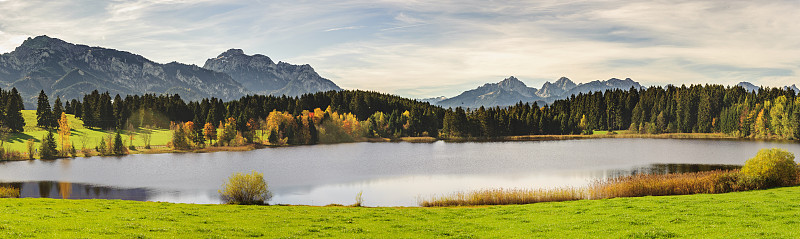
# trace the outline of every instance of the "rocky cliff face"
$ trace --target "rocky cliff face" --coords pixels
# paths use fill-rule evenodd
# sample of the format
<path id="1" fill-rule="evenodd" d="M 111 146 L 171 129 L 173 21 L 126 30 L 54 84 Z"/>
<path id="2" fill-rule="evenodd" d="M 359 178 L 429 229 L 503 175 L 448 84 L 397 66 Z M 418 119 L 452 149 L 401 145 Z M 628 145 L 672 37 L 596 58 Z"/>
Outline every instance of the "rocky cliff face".
<path id="1" fill-rule="evenodd" d="M 241 49 L 230 49 L 217 57 L 207 60 L 203 68 L 228 74 L 235 80 L 239 82 L 247 89 L 256 94 L 265 94 L 295 96 L 322 91 L 341 90 L 336 84 L 329 80 L 321 77 L 310 65 L 294 65 L 282 62 L 276 64 L 268 57 L 260 54 L 252 55 L 246 55 Z"/>
<path id="2" fill-rule="evenodd" d="M 245 88 L 226 74 L 201 68 L 197 66 L 178 63 L 160 64 L 131 53 L 117 50 L 73 44 L 54 38 L 41 36 L 34 38 L 30 38 L 12 52 L 0 55 L 0 87 L 8 88 L 15 87 L 19 90 L 26 104 L 34 102 L 39 91 L 43 90 L 53 98 L 59 96 L 66 99 L 79 98 L 95 89 L 121 95 L 153 93 L 160 94 L 170 94 L 177 93 L 186 99 L 198 99 L 212 96 L 224 99 L 234 99 L 246 94 Z"/>

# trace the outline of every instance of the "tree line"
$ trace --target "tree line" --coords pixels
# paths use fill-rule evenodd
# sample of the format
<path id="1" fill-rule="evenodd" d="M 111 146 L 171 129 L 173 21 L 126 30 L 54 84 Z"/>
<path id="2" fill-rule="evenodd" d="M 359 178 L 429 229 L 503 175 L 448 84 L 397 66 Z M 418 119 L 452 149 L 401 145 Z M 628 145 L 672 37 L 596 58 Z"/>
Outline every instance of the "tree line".
<path id="1" fill-rule="evenodd" d="M 474 110 L 455 109 L 447 111 L 444 115 L 442 133 L 446 137 L 490 137 L 537 134 L 569 134 L 590 133 L 594 130 L 630 130 L 640 133 L 654 134 L 663 133 L 725 133 L 740 137 L 761 138 L 800 139 L 800 100 L 793 90 L 778 88 L 762 88 L 756 92 L 749 92 L 740 86 L 728 87 L 717 85 L 706 85 L 676 86 L 670 85 L 665 87 L 651 87 L 643 89 L 613 90 L 574 95 L 567 99 L 557 100 L 553 104 L 540 107 L 536 104 L 521 103 L 508 107 L 479 108 Z"/>
<path id="2" fill-rule="evenodd" d="M 250 95 L 228 102 L 215 98 L 186 102 L 177 95 L 130 95 L 123 97 L 95 91 L 84 96 L 82 101 L 74 99 L 66 103 L 62 110 L 83 120 L 85 127 L 108 129 L 121 129 L 147 126 L 180 130 L 186 135 L 194 135 L 188 142 L 220 141 L 219 135 L 211 135 L 210 127 L 216 130 L 231 129 L 223 141 L 230 143 L 239 133 L 244 142 L 262 142 L 292 144 L 311 144 L 323 141 L 336 127 L 325 125 L 327 118 L 342 125 L 348 130 L 339 136 L 388 138 L 412 136 L 429 136 L 439 138 L 487 138 L 507 136 L 544 134 L 553 135 L 590 133 L 595 130 L 629 130 L 641 133 L 725 133 L 741 137 L 795 139 L 800 139 L 800 100 L 792 90 L 780 88 L 763 88 L 756 92 L 749 92 L 738 86 L 704 85 L 670 86 L 626 90 L 618 89 L 575 95 L 542 107 L 536 103 L 520 103 L 507 107 L 482 107 L 475 109 L 446 109 L 424 102 L 376 92 L 353 90 L 320 92 L 297 97 Z M 58 99 L 52 111 L 62 108 Z M 50 106 L 41 105 L 43 113 Z M 192 127 L 186 128 L 186 122 L 191 122 Z"/>

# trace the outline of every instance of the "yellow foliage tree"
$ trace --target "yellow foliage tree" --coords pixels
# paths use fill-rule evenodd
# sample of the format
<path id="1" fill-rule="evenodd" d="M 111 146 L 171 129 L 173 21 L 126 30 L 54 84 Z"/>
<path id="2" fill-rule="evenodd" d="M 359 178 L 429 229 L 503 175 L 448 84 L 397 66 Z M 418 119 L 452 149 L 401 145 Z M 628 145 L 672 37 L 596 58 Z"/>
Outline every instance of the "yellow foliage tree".
<path id="1" fill-rule="evenodd" d="M 281 112 L 274 110 L 267 116 L 265 129 L 271 134 L 278 134 L 276 135 L 271 135 L 267 138 L 274 138 L 270 144 L 287 144 L 289 134 L 294 134 L 298 128 L 295 120 L 293 116 L 287 112 Z"/>
<path id="2" fill-rule="evenodd" d="M 59 130 L 58 131 L 61 141 L 61 151 L 62 156 L 66 156 L 67 152 L 68 152 L 72 149 L 70 138 L 71 133 L 71 129 L 69 123 L 66 113 L 62 112 L 62 113 L 58 121 L 59 126 Z"/>
<path id="3" fill-rule="evenodd" d="M 218 144 L 228 144 L 228 146 L 235 137 L 237 133 L 236 126 L 236 120 L 230 116 L 224 123 L 220 122 L 220 127 L 222 131 L 218 136 Z"/>

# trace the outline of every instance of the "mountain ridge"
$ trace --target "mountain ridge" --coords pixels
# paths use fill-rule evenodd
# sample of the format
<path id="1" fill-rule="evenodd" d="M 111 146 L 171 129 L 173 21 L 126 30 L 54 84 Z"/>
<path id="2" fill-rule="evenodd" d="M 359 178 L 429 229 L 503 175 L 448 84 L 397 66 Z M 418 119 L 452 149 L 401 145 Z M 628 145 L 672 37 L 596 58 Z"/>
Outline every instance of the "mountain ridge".
<path id="1" fill-rule="evenodd" d="M 205 68 L 192 64 L 185 64 L 173 61 L 165 64 L 155 62 L 137 54 L 121 50 L 71 43 L 43 35 L 27 39 L 12 51 L 0 55 L 0 87 L 7 88 L 16 87 L 22 96 L 26 106 L 32 106 L 40 90 L 44 90 L 53 99 L 60 96 L 62 100 L 79 99 L 94 90 L 122 95 L 163 94 L 179 94 L 183 99 L 193 100 L 214 97 L 226 100 L 232 100 L 248 94 L 266 94 L 295 96 L 320 91 L 341 90 L 335 83 L 318 75 L 310 65 L 294 65 L 283 62 L 274 63 L 269 57 L 259 54 L 248 56 L 240 49 L 232 49 L 222 53 L 217 57 L 243 55 L 251 58 L 254 63 L 277 69 L 273 72 L 284 82 L 277 87 L 257 91 L 259 85 L 254 85 L 252 80 L 243 84 L 227 73 Z M 269 72 L 258 71 L 249 75 L 255 79 L 270 79 Z"/>
<path id="2" fill-rule="evenodd" d="M 548 104 L 554 102 L 555 100 L 567 98 L 573 95 L 598 91 L 604 91 L 610 89 L 618 89 L 643 88 L 640 84 L 628 78 L 621 80 L 614 78 L 604 81 L 598 80 L 586 83 L 576 84 L 566 77 L 562 77 L 552 83 L 548 81 L 539 89 L 529 87 L 515 77 L 512 76 L 497 83 L 487 83 L 475 89 L 465 91 L 457 96 L 433 103 L 445 107 L 457 107 L 470 108 L 502 106 L 507 106 L 516 104 L 520 102 L 536 102 L 539 104 Z"/>

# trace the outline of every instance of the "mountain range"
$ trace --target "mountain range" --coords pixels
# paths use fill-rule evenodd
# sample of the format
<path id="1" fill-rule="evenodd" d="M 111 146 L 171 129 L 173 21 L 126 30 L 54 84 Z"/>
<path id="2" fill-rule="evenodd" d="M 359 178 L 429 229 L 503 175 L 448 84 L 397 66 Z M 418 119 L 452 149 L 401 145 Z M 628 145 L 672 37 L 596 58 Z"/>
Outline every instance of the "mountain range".
<path id="1" fill-rule="evenodd" d="M 747 91 L 752 92 L 756 92 L 760 91 L 760 87 L 748 82 L 741 82 L 736 85 L 742 87 Z M 789 89 L 793 90 L 796 94 L 799 93 L 800 93 L 800 89 L 794 84 L 790 85 L 792 86 L 786 86 L 782 87 L 785 89 Z"/>
<path id="2" fill-rule="evenodd" d="M 33 38 L 29 38 L 11 52 L 0 55 L 0 87 L 7 88 L 16 87 L 28 107 L 32 105 L 41 89 L 53 99 L 58 96 L 64 99 L 77 99 L 94 90 L 120 95 L 153 93 L 158 94 L 178 94 L 185 99 L 194 100 L 210 97 L 232 100 L 248 94 L 298 95 L 320 91 L 341 90 L 335 83 L 319 76 L 310 65 L 294 65 L 282 62 L 275 64 L 268 57 L 261 55 L 245 55 L 243 51 L 238 49 L 231 49 L 214 58 L 208 60 L 204 67 L 173 62 L 165 64 L 158 63 L 136 54 L 117 50 L 69 43 L 59 39 L 46 36 L 40 36 Z"/>
<path id="3" fill-rule="evenodd" d="M 627 90 L 633 87 L 638 89 L 643 87 L 638 83 L 628 78 L 624 80 L 614 78 L 603 81 L 594 81 L 580 84 L 576 84 L 566 77 L 562 77 L 552 83 L 548 81 L 544 83 L 541 89 L 529 87 L 515 77 L 511 76 L 497 83 L 488 83 L 475 89 L 466 91 L 454 97 L 445 99 L 434 103 L 446 108 L 450 107 L 475 108 L 482 106 L 492 107 L 495 106 L 506 106 L 513 105 L 519 102 L 536 102 L 541 105 L 554 102 L 555 100 L 567 98 L 573 95 L 598 91 L 604 91 L 610 89 L 620 89 Z"/>

